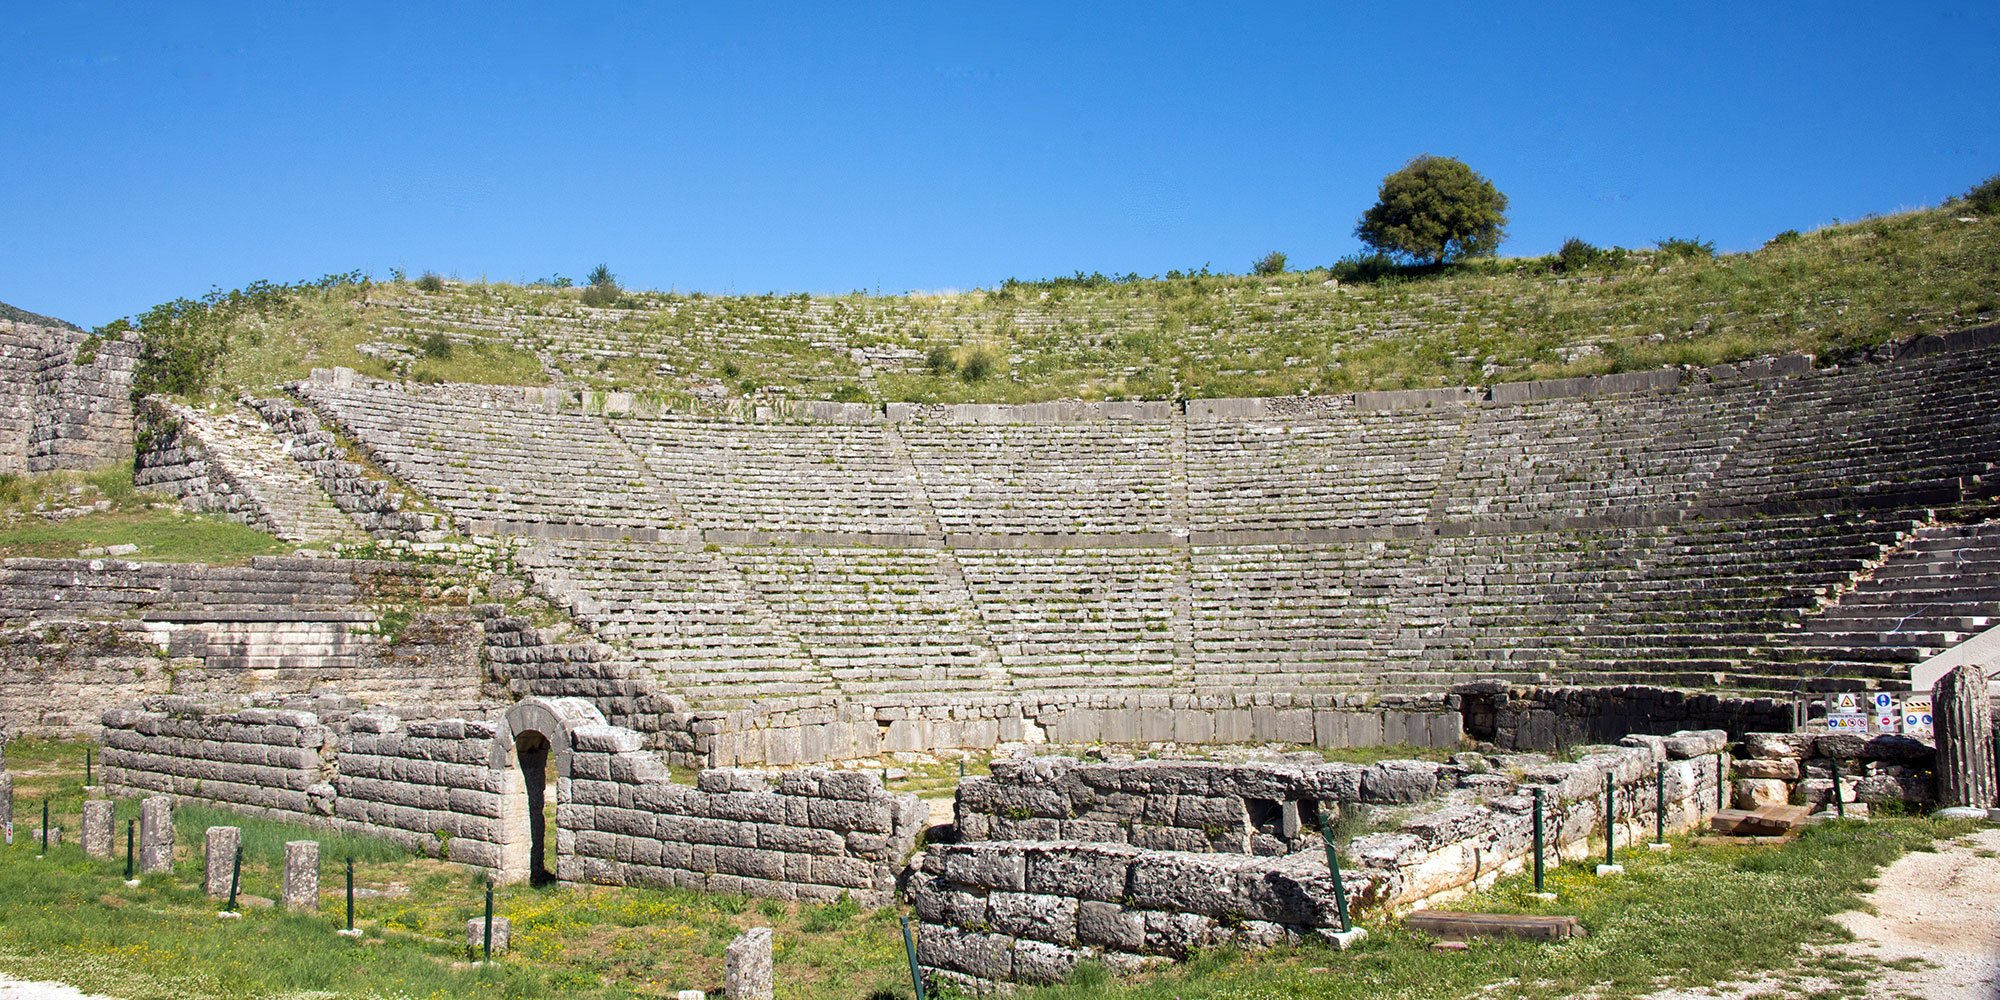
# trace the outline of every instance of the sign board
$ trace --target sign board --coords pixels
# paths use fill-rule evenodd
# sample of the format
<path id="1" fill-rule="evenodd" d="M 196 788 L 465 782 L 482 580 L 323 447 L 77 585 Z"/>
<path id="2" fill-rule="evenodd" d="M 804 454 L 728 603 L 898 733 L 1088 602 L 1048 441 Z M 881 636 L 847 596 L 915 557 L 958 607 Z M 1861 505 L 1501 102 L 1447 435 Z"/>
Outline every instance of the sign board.
<path id="1" fill-rule="evenodd" d="M 1878 692 L 1872 696 L 1871 707 L 1871 730 L 1876 733 L 1893 734 L 1899 731 L 1901 716 L 1898 703 L 1893 695 L 1887 692 Z"/>
<path id="2" fill-rule="evenodd" d="M 1867 735 L 1869 717 L 1860 711 L 1844 712 L 1835 711 L 1828 714 L 1825 720 L 1827 731 L 1833 733 L 1848 733 L 1863 736 Z"/>
<path id="3" fill-rule="evenodd" d="M 1848 714 L 1861 712 L 1861 706 L 1859 696 L 1852 692 L 1844 692 L 1836 695 L 1829 701 L 1829 714 L 1836 713 Z"/>
<path id="4" fill-rule="evenodd" d="M 1907 698 L 1902 707 L 1903 734 L 1915 737 L 1928 738 L 1934 736 L 1934 724 L 1932 708 L 1932 699 L 1930 695 L 1914 695 Z"/>

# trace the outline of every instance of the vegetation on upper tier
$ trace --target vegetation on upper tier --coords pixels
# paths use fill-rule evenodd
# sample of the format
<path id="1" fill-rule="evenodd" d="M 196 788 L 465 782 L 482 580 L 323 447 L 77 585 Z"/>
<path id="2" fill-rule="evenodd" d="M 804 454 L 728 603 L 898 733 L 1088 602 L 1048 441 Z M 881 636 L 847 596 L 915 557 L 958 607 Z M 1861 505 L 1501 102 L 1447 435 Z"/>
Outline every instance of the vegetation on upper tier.
<path id="1" fill-rule="evenodd" d="M 214 353 L 198 381 L 178 381 L 180 394 L 266 392 L 317 367 L 347 366 L 377 377 L 631 390 L 672 399 L 742 397 L 931 402 L 1246 396 L 1477 384 L 1729 361 L 1799 350 L 1830 358 L 1910 336 L 1958 329 L 2000 319 L 2000 217 L 1954 205 L 1783 235 L 1753 253 L 1717 255 L 1699 238 L 1666 240 L 1649 250 L 1599 249 L 1576 240 L 1559 255 L 1401 268 L 1382 259 L 1347 260 L 1333 268 L 1260 275 L 1079 276 L 954 294 L 723 297 L 626 290 L 610 281 L 587 287 L 367 279 L 353 275 L 293 286 L 261 286 L 258 296 L 219 297 L 213 320 L 182 339 Z M 162 329 L 187 333 L 191 312 L 160 313 Z"/>
<path id="2" fill-rule="evenodd" d="M 252 556 L 288 552 L 295 547 L 264 532 L 217 516 L 189 512 L 167 497 L 135 491 L 131 461 L 90 473 L 0 474 L 0 558 L 24 557 L 73 558 L 83 551 L 127 544 L 138 546 L 127 558 L 152 561 L 234 564 L 248 561 Z"/>
<path id="3" fill-rule="evenodd" d="M 91 860 L 75 844 L 83 781 L 83 744 L 26 738 L 7 749 L 16 784 L 16 840 L 0 856 L 0 972 L 28 979 L 51 979 L 136 1000 L 284 996 L 345 997 L 659 997 L 681 988 L 718 988 L 726 944 L 748 926 L 773 926 L 781 995 L 812 1000 L 911 997 L 895 908 L 867 911 L 846 902 L 812 905 L 667 889 L 509 886 L 496 893 L 496 913 L 513 921 L 513 952 L 489 966 L 470 963 L 464 921 L 480 913 L 483 895 L 477 876 L 377 840 L 184 805 L 176 809 L 176 871 L 123 887 L 123 829 L 137 813 L 136 799 L 118 803 L 116 857 Z M 1437 952 L 1426 937 L 1383 922 L 1352 952 L 1320 945 L 1262 953 L 1207 952 L 1182 965 L 1121 981 L 1085 965 L 1067 986 L 1021 991 L 1022 1000 L 1311 997 L 1634 997 L 1755 977 L 1773 994 L 1854 997 L 1882 995 L 1869 981 L 1880 966 L 1806 949 L 1848 937 L 1829 916 L 1856 907 L 1881 868 L 1900 855 L 1970 831 L 1974 824 L 1879 816 L 1873 823 L 1828 822 L 1779 847 L 1677 839 L 1670 854 L 1623 849 L 1624 878 L 1597 879 L 1588 860 L 1559 865 L 1548 873 L 1557 901 L 1534 900 L 1528 876 L 1513 875 L 1454 907 L 1579 915 L 1590 936 L 1560 943 L 1482 941 L 1464 952 Z M 282 913 L 250 901 L 241 920 L 218 920 L 200 888 L 202 831 L 221 822 L 244 829 L 243 892 L 267 901 L 276 895 L 285 840 L 321 840 L 321 913 Z M 332 934 L 344 919 L 344 861 L 356 858 L 358 941 Z M 34 837 L 44 796 L 65 842 L 39 861 Z"/>

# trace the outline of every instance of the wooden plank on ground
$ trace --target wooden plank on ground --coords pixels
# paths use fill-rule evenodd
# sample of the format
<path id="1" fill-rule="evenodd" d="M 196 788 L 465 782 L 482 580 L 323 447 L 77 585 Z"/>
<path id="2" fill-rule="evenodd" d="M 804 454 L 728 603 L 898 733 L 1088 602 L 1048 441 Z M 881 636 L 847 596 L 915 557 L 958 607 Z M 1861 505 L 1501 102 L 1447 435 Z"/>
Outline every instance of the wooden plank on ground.
<path id="1" fill-rule="evenodd" d="M 1446 940 L 1461 940 L 1468 937 L 1485 936 L 1507 936 L 1540 940 L 1563 940 L 1587 935 L 1579 919 L 1572 915 L 1535 915 L 1419 910 L 1405 918 L 1405 926 Z"/>

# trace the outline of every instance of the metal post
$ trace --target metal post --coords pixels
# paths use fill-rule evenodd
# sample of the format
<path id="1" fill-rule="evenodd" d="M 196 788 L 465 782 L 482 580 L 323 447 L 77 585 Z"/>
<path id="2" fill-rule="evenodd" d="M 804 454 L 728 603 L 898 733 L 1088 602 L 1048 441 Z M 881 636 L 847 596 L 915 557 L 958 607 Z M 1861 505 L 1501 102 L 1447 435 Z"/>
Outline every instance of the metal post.
<path id="1" fill-rule="evenodd" d="M 483 960 L 490 962 L 492 946 L 493 892 L 493 885 L 490 878 L 486 881 L 485 894 L 485 905 L 483 951 Z"/>
<path id="2" fill-rule="evenodd" d="M 1726 751 L 1717 751 L 1717 806 L 1718 812 L 1726 807 L 1725 791 L 1728 781 L 1727 776 Z"/>
<path id="3" fill-rule="evenodd" d="M 354 859 L 350 856 L 346 861 L 346 929 L 351 932 L 354 928 Z"/>
<path id="4" fill-rule="evenodd" d="M 911 933 L 907 916 L 901 918 L 902 935 L 914 990 L 917 1000 L 926 1000 L 926 992 Z"/>
<path id="5" fill-rule="evenodd" d="M 48 798 L 44 797 L 42 805 L 41 850 L 41 855 L 48 854 L 49 841 L 50 806 Z"/>
<path id="6" fill-rule="evenodd" d="M 240 877 L 243 848 L 239 839 L 232 858 L 232 863 L 229 895 L 225 912 L 238 912 L 237 902 L 240 885 Z"/>
<path id="7" fill-rule="evenodd" d="M 1544 788 L 1537 786 L 1533 790 L 1535 803 L 1533 821 L 1534 849 L 1533 866 L 1534 888 L 1536 893 L 1544 893 Z"/>
<path id="8" fill-rule="evenodd" d="M 1352 930 L 1347 897 L 1342 874 L 1339 865 L 1336 844 L 1331 830 L 1330 817 L 1323 811 L 1320 816 L 1321 822 L 1321 830 L 1334 889 L 1337 912 L 1341 932 L 1345 933 Z"/>
<path id="9" fill-rule="evenodd" d="M 94 785 L 93 776 L 93 771 L 92 752 L 91 748 L 86 747 L 86 776 L 85 787 L 91 787 Z"/>
<path id="10" fill-rule="evenodd" d="M 136 820 L 128 819 L 128 829 L 125 874 L 126 881 L 131 881 L 134 876 L 134 849 Z"/>
<path id="11" fill-rule="evenodd" d="M 1840 759 L 1835 756 L 1831 756 L 1825 760 L 1834 770 L 1834 813 L 1845 821 L 1848 816 L 1848 797 L 1840 791 Z M 49 825 L 44 822 L 44 828 Z"/>
<path id="12" fill-rule="evenodd" d="M 1606 831 L 1607 839 L 1605 863 L 1607 866 L 1615 864 L 1615 795 L 1612 775 L 1607 773 L 1605 780 L 1605 789 Z"/>
<path id="13" fill-rule="evenodd" d="M 1656 832 L 1655 843 L 1665 843 L 1664 830 L 1664 825 L 1666 813 L 1666 796 L 1665 791 L 1666 767 L 1664 762 L 1658 762 L 1657 767 L 1657 778 L 1656 785 L 1657 789 Z"/>

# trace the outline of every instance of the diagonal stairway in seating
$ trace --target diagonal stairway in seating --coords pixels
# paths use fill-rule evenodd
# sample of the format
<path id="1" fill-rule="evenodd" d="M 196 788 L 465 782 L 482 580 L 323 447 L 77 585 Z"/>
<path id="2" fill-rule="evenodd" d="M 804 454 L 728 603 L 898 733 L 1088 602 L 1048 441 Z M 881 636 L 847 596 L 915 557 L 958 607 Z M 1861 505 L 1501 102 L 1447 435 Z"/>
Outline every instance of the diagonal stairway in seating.
<path id="1" fill-rule="evenodd" d="M 1912 666 L 1965 641 L 2000 622 L 2000 519 L 1966 525 L 1932 525 L 1919 529 L 1862 581 L 1780 638 L 1773 657 L 1789 664 L 1802 676 L 1872 676 L 1887 680 L 1907 677 Z"/>
<path id="2" fill-rule="evenodd" d="M 228 489 L 242 502 L 232 515 L 286 540 L 300 543 L 357 542 L 367 539 L 357 524 L 337 507 L 317 478 L 293 459 L 290 446 L 246 406 L 211 412 L 177 404 L 169 405 L 184 442 L 190 439 L 204 452 L 210 489 Z"/>

